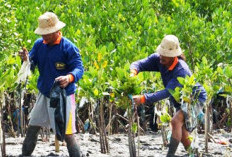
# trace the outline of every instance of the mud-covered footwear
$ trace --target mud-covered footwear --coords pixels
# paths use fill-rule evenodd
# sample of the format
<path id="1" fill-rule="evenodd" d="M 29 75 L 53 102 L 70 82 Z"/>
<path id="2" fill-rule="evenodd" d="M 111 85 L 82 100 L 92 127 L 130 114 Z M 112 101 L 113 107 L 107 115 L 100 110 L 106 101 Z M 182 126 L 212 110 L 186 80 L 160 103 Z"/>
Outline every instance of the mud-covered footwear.
<path id="1" fill-rule="evenodd" d="M 74 135 L 65 135 L 65 141 L 66 141 L 69 154 L 70 157 L 81 157 L 80 149 L 75 139 Z"/>
<path id="2" fill-rule="evenodd" d="M 171 137 L 170 141 L 169 148 L 167 155 L 167 157 L 174 157 L 175 155 L 175 153 L 178 147 L 179 143 L 180 142 L 176 139 L 172 137 Z"/>
<path id="3" fill-rule="evenodd" d="M 37 140 L 38 136 L 38 134 L 40 130 L 41 127 L 39 126 L 29 126 L 27 131 L 25 139 L 23 143 L 22 152 L 22 156 L 30 156 L 32 153 L 36 145 Z"/>

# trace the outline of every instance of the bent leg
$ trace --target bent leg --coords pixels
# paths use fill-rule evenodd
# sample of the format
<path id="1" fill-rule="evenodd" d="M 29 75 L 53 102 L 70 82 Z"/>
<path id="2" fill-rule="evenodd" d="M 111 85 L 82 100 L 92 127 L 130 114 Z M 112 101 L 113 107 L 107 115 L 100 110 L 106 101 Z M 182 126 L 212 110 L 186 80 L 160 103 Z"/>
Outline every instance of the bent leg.
<path id="1" fill-rule="evenodd" d="M 186 151 L 190 146 L 191 144 L 190 138 L 189 140 L 188 136 L 189 138 L 189 133 L 186 129 L 184 125 L 182 128 L 182 137 L 181 141 L 183 144 L 185 148 Z"/>
<path id="2" fill-rule="evenodd" d="M 29 125 L 26 135 L 24 142 L 23 141 L 22 154 L 24 156 L 30 156 L 32 153 L 36 145 L 37 140 L 39 132 L 41 127 L 39 126 L 33 126 Z"/>
<path id="3" fill-rule="evenodd" d="M 75 138 L 74 134 L 70 134 L 72 135 L 65 135 L 65 141 L 66 141 L 69 154 L 70 157 L 79 157 L 81 156 L 80 151 L 80 149 L 75 139 Z"/>
<path id="4" fill-rule="evenodd" d="M 171 121 L 172 131 L 172 136 L 170 141 L 169 148 L 167 156 L 169 157 L 174 156 L 175 153 L 182 138 L 182 129 L 184 122 L 184 115 L 182 111 L 180 109 L 174 116 Z"/>

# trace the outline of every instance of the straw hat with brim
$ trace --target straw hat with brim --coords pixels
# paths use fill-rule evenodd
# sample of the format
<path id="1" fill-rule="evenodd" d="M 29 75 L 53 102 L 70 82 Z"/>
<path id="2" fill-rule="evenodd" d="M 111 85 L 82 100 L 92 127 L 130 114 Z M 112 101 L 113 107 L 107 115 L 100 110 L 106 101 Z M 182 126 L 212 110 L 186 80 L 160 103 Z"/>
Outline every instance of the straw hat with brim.
<path id="1" fill-rule="evenodd" d="M 51 12 L 47 12 L 45 13 L 38 18 L 39 25 L 37 29 L 35 31 L 36 34 L 40 35 L 44 35 L 53 33 L 61 29 L 65 26 L 65 23 L 61 22 L 55 14 Z"/>
<path id="2" fill-rule="evenodd" d="M 163 39 L 161 43 L 157 48 L 157 53 L 158 53 L 163 56 L 168 57 L 173 57 L 180 56 L 182 53 L 179 43 L 179 41 L 177 37 L 173 35 L 166 35 Z"/>

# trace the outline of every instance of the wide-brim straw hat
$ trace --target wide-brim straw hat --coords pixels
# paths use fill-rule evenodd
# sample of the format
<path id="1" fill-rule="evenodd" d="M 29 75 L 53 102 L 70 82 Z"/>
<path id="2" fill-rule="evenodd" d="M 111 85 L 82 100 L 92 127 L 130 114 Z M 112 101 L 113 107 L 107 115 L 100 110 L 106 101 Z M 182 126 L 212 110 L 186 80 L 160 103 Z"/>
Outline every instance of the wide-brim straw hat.
<path id="1" fill-rule="evenodd" d="M 166 35 L 161 42 L 162 43 L 158 46 L 156 51 L 161 55 L 167 57 L 173 57 L 180 56 L 182 54 L 182 50 L 181 50 L 178 38 L 174 35 Z"/>
<path id="2" fill-rule="evenodd" d="M 38 18 L 39 27 L 38 25 L 38 27 L 34 32 L 39 35 L 45 35 L 53 33 L 63 28 L 66 24 L 59 20 L 56 14 L 55 14 L 51 12 L 47 12 L 45 13 Z"/>

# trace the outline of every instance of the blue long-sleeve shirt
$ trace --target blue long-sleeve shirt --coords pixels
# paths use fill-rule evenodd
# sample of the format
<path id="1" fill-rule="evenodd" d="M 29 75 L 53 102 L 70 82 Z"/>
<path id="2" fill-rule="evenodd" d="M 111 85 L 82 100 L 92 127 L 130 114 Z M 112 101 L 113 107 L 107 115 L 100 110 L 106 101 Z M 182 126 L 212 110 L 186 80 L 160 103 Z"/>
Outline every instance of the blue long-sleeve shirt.
<path id="1" fill-rule="evenodd" d="M 38 66 L 39 72 L 39 77 L 37 83 L 37 87 L 41 93 L 48 97 L 49 97 L 50 90 L 55 80 L 55 78 L 69 74 L 72 74 L 74 77 L 74 81 L 71 83 L 65 88 L 67 95 L 71 95 L 71 94 L 75 93 L 76 88 L 75 83 L 82 77 L 84 70 L 83 65 L 80 54 L 78 49 L 72 42 L 67 39 L 63 37 L 62 38 L 60 42 L 60 43 L 52 46 L 43 43 L 43 39 L 41 38 L 40 38 L 35 42 L 33 47 L 29 54 L 30 60 L 31 60 L 35 63 L 34 64 Z"/>
<path id="2" fill-rule="evenodd" d="M 167 70 L 169 69 L 160 63 L 160 58 L 159 54 L 155 53 L 144 59 L 133 62 L 130 67 L 131 71 L 133 69 L 137 70 L 138 73 L 144 71 L 153 71 L 160 72 L 165 89 L 152 93 L 147 93 L 143 95 L 145 95 L 146 103 L 150 104 L 163 99 L 170 97 L 170 101 L 174 104 L 175 107 L 179 107 L 180 105 L 179 103 L 175 101 L 175 100 L 170 93 L 169 90 L 170 89 L 174 90 L 177 86 L 181 87 L 182 86 L 177 79 L 178 77 L 182 77 L 191 76 L 192 74 L 188 66 L 184 60 L 180 59 L 176 65 L 173 70 Z M 205 89 L 198 83 L 194 86 L 193 92 L 199 92 L 198 100 L 203 103 L 207 100 L 207 95 Z"/>

